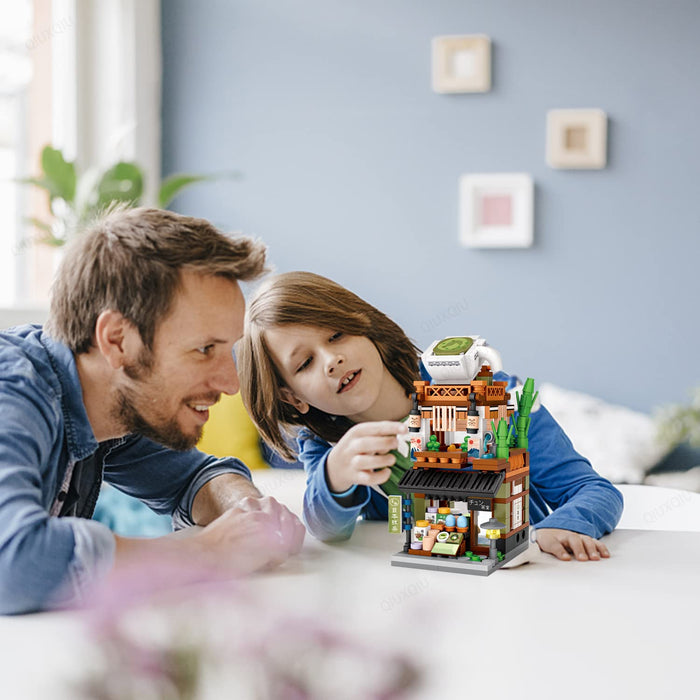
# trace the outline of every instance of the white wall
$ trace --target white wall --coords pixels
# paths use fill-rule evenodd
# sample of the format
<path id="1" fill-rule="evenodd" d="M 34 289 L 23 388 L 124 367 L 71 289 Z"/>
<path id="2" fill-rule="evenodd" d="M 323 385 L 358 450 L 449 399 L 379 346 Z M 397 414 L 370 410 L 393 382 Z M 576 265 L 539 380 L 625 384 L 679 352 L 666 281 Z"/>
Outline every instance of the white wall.
<path id="1" fill-rule="evenodd" d="M 698 301 L 700 297 L 700 222 L 697 191 L 700 180 L 700 142 L 698 138 L 700 42 L 700 2 L 692 0 L 384 0 L 212 0 L 205 3 L 171 0 L 162 4 L 163 67 L 163 172 L 241 170 L 243 178 L 192 187 L 177 203 L 179 210 L 264 239 L 279 270 L 308 269 L 336 279 L 384 310 L 422 347 L 447 334 L 479 333 L 500 350 L 508 371 L 581 391 L 642 410 L 670 400 L 685 401 L 691 386 L 700 384 Z M 469 172 L 530 172 L 535 180 L 535 246 L 525 250 L 469 250 L 458 243 L 458 178 Z M 609 115 L 609 166 L 597 171 L 552 170 L 545 162 L 545 119 L 551 108 L 600 108 Z M 430 43 L 437 34 L 485 33 L 493 40 L 493 90 L 484 94 L 440 95 L 431 90 Z"/>
<path id="2" fill-rule="evenodd" d="M 11 309 L 5 308 L 0 308 L 0 330 L 8 327 L 30 323 L 37 323 L 41 324 L 45 323 L 48 316 L 48 309 L 32 308 L 15 308 Z"/>

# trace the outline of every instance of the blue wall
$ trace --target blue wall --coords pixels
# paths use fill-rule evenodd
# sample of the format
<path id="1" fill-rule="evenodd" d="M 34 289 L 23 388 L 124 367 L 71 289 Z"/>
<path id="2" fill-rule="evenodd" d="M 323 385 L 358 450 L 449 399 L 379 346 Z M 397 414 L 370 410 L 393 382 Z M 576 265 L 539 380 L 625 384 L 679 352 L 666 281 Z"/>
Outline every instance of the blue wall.
<path id="1" fill-rule="evenodd" d="M 443 334 L 480 333 L 501 351 L 507 369 L 644 410 L 662 402 L 686 400 L 689 387 L 700 384 L 697 265 L 700 260 L 700 87 L 700 4 L 695 0 L 430 0 L 207 0 L 163 0 L 164 99 L 163 172 L 240 170 L 243 178 L 199 186 L 177 200 L 176 209 L 264 239 L 278 270 L 307 269 L 333 277 L 377 305 L 401 324 L 421 347 Z M 465 172 L 530 172 L 536 182 L 534 248 L 523 250 L 470 250 L 458 244 L 458 177 Z M 548 108 L 601 108 L 609 114 L 609 167 L 598 171 L 554 171 L 545 164 L 545 116 Z M 493 90 L 485 94 L 439 95 L 430 90 L 430 40 L 435 35 L 485 32 L 493 40 Z"/>

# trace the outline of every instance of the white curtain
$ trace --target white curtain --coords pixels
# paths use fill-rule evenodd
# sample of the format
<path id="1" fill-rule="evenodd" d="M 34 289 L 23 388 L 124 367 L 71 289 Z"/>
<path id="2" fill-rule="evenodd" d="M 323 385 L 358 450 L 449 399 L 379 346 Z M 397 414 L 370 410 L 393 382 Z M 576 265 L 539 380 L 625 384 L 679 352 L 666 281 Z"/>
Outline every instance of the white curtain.
<path id="1" fill-rule="evenodd" d="M 146 175 L 145 203 L 154 204 L 160 178 L 161 100 L 161 73 L 160 0 L 54 0 L 52 11 L 55 23 L 67 18 L 75 19 L 64 23 L 69 29 L 54 36 L 53 45 L 54 86 L 53 95 L 54 129 L 52 142 L 76 159 L 80 172 L 95 167 L 103 169 L 120 160 L 132 160 L 138 163 Z"/>

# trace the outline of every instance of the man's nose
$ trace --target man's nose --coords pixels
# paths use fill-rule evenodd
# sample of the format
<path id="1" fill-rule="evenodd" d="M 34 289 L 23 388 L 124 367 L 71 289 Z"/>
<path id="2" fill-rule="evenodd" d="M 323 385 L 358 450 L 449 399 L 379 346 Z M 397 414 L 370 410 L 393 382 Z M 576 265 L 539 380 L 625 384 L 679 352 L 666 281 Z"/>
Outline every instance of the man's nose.
<path id="1" fill-rule="evenodd" d="M 240 383 L 234 356 L 223 357 L 217 366 L 211 381 L 212 386 L 217 392 L 232 395 L 237 393 L 240 387 Z"/>

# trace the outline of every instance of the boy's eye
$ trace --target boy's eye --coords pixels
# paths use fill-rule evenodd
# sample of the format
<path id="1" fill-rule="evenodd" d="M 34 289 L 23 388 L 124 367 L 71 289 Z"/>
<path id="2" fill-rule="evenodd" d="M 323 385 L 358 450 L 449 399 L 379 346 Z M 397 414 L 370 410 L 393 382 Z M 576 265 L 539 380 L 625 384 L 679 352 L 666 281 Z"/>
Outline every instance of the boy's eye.
<path id="1" fill-rule="evenodd" d="M 335 332 L 329 339 L 329 341 L 332 342 L 340 338 L 343 334 L 342 332 Z"/>
<path id="2" fill-rule="evenodd" d="M 208 344 L 210 345 L 203 346 L 196 349 L 197 352 L 202 354 L 206 356 L 210 355 L 214 347 L 214 344 Z"/>
<path id="3" fill-rule="evenodd" d="M 298 372 L 302 371 L 307 368 L 310 364 L 313 358 L 309 357 L 297 368 L 296 372 Z"/>

